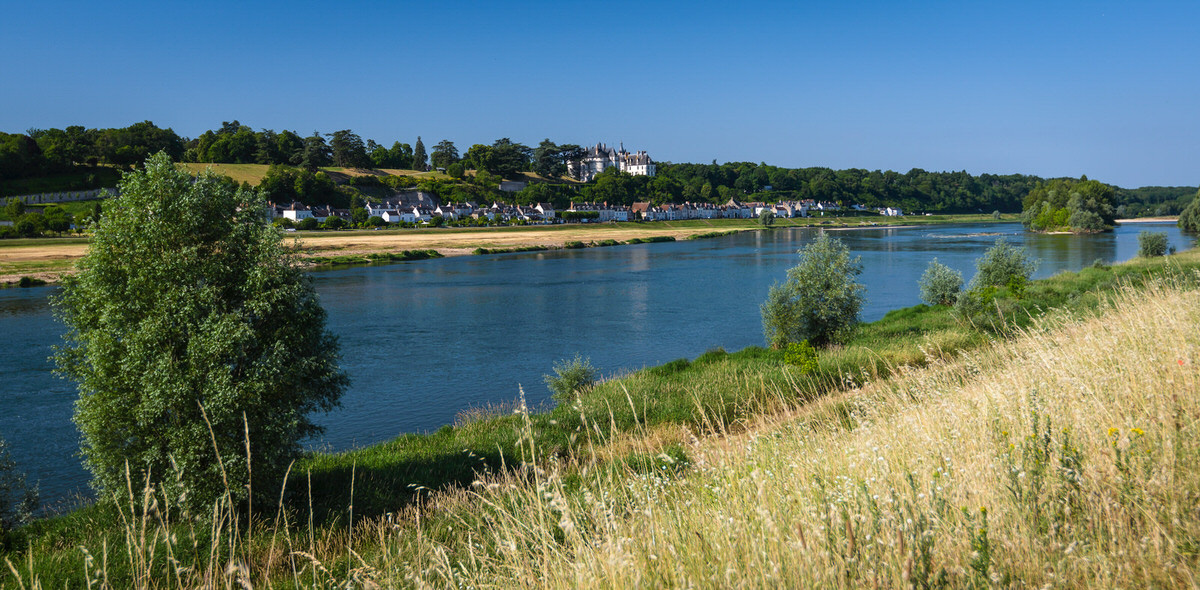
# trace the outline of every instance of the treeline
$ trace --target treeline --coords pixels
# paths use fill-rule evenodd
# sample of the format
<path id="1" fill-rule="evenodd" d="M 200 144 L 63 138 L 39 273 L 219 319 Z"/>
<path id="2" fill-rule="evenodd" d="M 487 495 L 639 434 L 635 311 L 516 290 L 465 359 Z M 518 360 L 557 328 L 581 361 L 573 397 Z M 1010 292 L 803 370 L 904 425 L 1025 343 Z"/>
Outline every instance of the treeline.
<path id="1" fill-rule="evenodd" d="M 403 188 L 416 186 L 448 201 L 501 199 L 523 203 L 549 202 L 560 208 L 577 199 L 625 206 L 639 201 L 724 203 L 731 201 L 816 200 L 873 207 L 894 206 L 909 212 L 957 213 L 978 212 L 1019 212 L 1027 195 L 1047 179 L 1026 175 L 972 175 L 966 172 L 835 170 L 821 167 L 789 168 L 745 162 L 718 164 L 659 163 L 656 177 L 632 176 L 611 169 L 583 186 L 567 182 L 568 162 L 581 158 L 586 151 L 577 144 L 558 144 L 547 138 L 533 148 L 504 137 L 489 144 L 478 143 L 461 152 L 454 142 L 443 139 L 428 149 L 419 135 L 413 144 L 393 140 L 389 147 L 347 129 L 303 136 L 293 131 L 256 130 L 235 120 L 188 140 L 147 120 L 125 128 L 95 129 L 73 126 L 62 129 L 33 129 L 24 134 L 0 134 L 0 181 L 66 173 L 84 166 L 104 165 L 126 170 L 139 165 L 148 156 L 163 150 L 176 161 L 212 163 L 254 163 L 274 166 L 264 182 L 276 203 L 294 199 L 313 204 L 347 205 L 357 192 L 367 198 L 380 193 L 368 187 Z M 1195 187 L 1145 187 L 1131 190 L 1112 186 L 1116 217 L 1178 214 L 1190 203 Z M 399 176 L 351 177 L 340 183 L 320 175 L 325 167 L 385 170 L 444 170 L 450 180 L 414 179 Z M 527 179 L 526 172 L 540 176 L 528 188 L 515 194 L 497 191 L 500 179 Z M 364 190 L 343 190 L 346 184 L 357 185 Z"/>

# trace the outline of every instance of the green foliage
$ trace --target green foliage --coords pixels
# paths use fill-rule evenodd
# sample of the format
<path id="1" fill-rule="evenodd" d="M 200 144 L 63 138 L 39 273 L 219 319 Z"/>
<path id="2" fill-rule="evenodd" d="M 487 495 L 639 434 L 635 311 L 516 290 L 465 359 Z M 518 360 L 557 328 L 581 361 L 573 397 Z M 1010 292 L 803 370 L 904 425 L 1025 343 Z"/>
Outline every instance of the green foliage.
<path id="1" fill-rule="evenodd" d="M 55 358 L 60 374 L 79 384 L 75 418 L 83 437 L 82 456 L 101 498 L 125 494 L 127 471 L 135 487 L 148 480 L 177 501 L 199 509 L 228 493 L 235 501 L 249 496 L 276 497 L 284 470 L 301 453 L 300 441 L 321 431 L 308 414 L 335 408 L 348 379 L 338 367 L 338 342 L 325 328 L 325 314 L 307 277 L 277 230 L 264 222 L 264 203 L 254 191 L 240 190 L 207 172 L 194 180 L 161 153 L 146 161 L 145 171 L 127 174 L 78 266 L 79 272 L 65 280 L 53 307 L 69 331 Z"/>
<path id="2" fill-rule="evenodd" d="M 775 214 L 771 211 L 765 209 L 759 213 L 758 219 L 759 223 L 764 227 L 769 227 L 773 225 L 775 221 Z"/>
<path id="3" fill-rule="evenodd" d="M 1002 219 L 1002 215 L 1000 211 L 998 210 L 994 210 L 992 214 L 993 219 L 997 220 L 1001 220 Z"/>
<path id="4" fill-rule="evenodd" d="M 300 230 L 306 230 L 310 231 L 319 228 L 319 223 L 315 217 L 306 217 L 299 220 L 296 224 L 296 228 Z"/>
<path id="5" fill-rule="evenodd" d="M 1198 191 L 1189 204 L 1182 211 L 1177 222 L 1178 226 L 1183 230 L 1195 234 L 1200 234 L 1200 191 Z"/>
<path id="6" fill-rule="evenodd" d="M 455 179 L 462 179 L 465 173 L 465 169 L 462 163 L 458 162 L 455 162 L 446 167 L 447 175 Z"/>
<path id="7" fill-rule="evenodd" d="M 1145 257 L 1155 257 L 1167 255 L 1169 245 L 1166 232 L 1152 232 L 1143 230 L 1138 233 L 1138 241 L 1139 247 L 1138 256 Z"/>
<path id="8" fill-rule="evenodd" d="M 961 273 L 940 263 L 934 258 L 928 265 L 918 283 L 921 300 L 930 305 L 953 305 L 956 301 L 963 284 L 963 278 Z"/>
<path id="9" fill-rule="evenodd" d="M 590 363 L 590 359 L 584 359 L 578 354 L 571 360 L 562 360 L 553 365 L 554 375 L 544 375 L 544 380 L 550 390 L 559 401 L 564 401 L 572 399 L 577 395 L 585 392 L 594 386 L 599 375 L 599 371 Z"/>
<path id="10" fill-rule="evenodd" d="M 1023 200 L 1022 222 L 1027 229 L 1038 231 L 1105 231 L 1112 228 L 1116 217 L 1114 187 L 1084 178 L 1078 181 L 1070 179 L 1056 179 L 1038 184 Z"/>
<path id="11" fill-rule="evenodd" d="M 858 315 L 864 301 L 865 287 L 853 279 L 863 271 L 859 257 L 851 258 L 847 247 L 839 240 L 822 233 L 816 240 L 799 251 L 800 263 L 788 271 L 786 283 L 773 285 L 761 307 L 764 334 L 769 345 L 775 348 L 784 348 L 788 343 L 807 341 L 819 347 L 845 338 L 858 320 Z"/>
<path id="12" fill-rule="evenodd" d="M 370 216 L 366 221 L 367 225 L 373 227 L 379 227 L 386 226 L 387 222 L 380 216 Z"/>
<path id="13" fill-rule="evenodd" d="M 17 471 L 15 462 L 11 456 L 7 442 L 0 435 L 0 549 L 5 547 L 7 534 L 16 528 L 29 522 L 39 504 L 39 495 L 37 487 L 27 485 L 24 474 Z"/>
<path id="14" fill-rule="evenodd" d="M 992 286 L 1001 287 L 1006 286 L 1015 278 L 1029 279 L 1037 269 L 1037 262 L 1031 259 L 1024 247 L 1014 247 L 1003 237 L 996 240 L 993 246 L 986 251 L 983 257 L 976 260 L 977 273 L 971 281 L 971 288 Z"/>
<path id="15" fill-rule="evenodd" d="M 817 350 L 806 341 L 788 343 L 785 351 L 784 360 L 787 365 L 799 367 L 801 374 L 807 374 L 814 373 L 818 370 Z"/>

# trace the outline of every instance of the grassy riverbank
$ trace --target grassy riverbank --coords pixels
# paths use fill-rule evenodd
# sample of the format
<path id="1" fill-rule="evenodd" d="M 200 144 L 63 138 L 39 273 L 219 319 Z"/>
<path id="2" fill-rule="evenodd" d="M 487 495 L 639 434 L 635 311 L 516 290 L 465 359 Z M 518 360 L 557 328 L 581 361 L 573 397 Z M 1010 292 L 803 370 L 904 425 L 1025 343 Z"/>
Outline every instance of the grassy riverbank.
<path id="1" fill-rule="evenodd" d="M 18 573 L 0 572 L 0 584 L 59 586 L 100 578 L 115 586 L 185 586 L 237 582 L 238 577 L 283 584 L 371 579 L 382 586 L 468 583 L 483 586 L 665 585 L 820 584 L 871 585 L 878 576 L 888 587 L 943 579 L 959 587 L 992 577 L 1046 582 L 1045 573 L 1064 566 L 1065 586 L 1173 584 L 1195 573 L 1200 517 L 1183 509 L 1200 499 L 1197 448 L 1197 283 L 1200 254 L 1193 250 L 1175 256 L 1066 273 L 1031 283 L 1002 326 L 984 331 L 961 324 L 946 308 L 912 307 L 863 326 L 848 344 L 821 352 L 818 372 L 803 376 L 771 350 L 715 351 L 610 379 L 589 392 L 543 412 L 512 403 L 463 411 L 454 426 L 347 453 L 312 455 L 296 466 L 277 506 L 256 506 L 250 522 L 217 508 L 215 521 L 179 514 L 169 498 L 141 495 L 35 523 L 4 556 Z"/>
<path id="2" fill-rule="evenodd" d="M 314 265 L 349 264 L 351 260 L 379 262 L 385 260 L 412 260 L 403 256 L 403 252 L 434 251 L 438 257 L 500 252 L 559 249 L 578 243 L 586 246 L 619 243 L 636 243 L 669 237 L 678 240 L 704 238 L 732 232 L 761 230 L 762 226 L 755 220 L 690 220 L 672 222 L 584 224 L 566 224 L 546 226 L 511 226 L 487 228 L 440 228 L 295 232 L 296 247 L 301 258 Z M 14 285 L 25 276 L 53 283 L 70 270 L 74 263 L 86 251 L 87 237 L 52 238 L 0 240 L 0 285 Z M 832 229 L 842 229 L 933 224 L 995 222 L 991 215 L 948 215 L 940 216 L 893 218 L 870 217 L 778 219 L 775 227 L 817 226 Z M 1005 221 L 1014 221 L 1016 216 L 1005 216 Z"/>

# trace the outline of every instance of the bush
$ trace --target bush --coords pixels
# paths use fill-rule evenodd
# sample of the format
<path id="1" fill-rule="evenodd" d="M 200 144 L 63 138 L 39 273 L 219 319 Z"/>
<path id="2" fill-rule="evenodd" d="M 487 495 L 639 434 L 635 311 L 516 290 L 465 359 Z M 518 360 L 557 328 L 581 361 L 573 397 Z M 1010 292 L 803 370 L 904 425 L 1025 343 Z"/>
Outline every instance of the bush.
<path id="1" fill-rule="evenodd" d="M 24 474 L 17 471 L 6 441 L 0 436 L 0 549 L 4 549 L 6 533 L 29 522 L 39 503 L 39 496 L 37 488 L 27 486 Z"/>
<path id="2" fill-rule="evenodd" d="M 1144 257 L 1155 257 L 1167 255 L 1168 247 L 1168 238 L 1166 232 L 1153 232 L 1142 230 L 1138 235 L 1139 251 L 1137 256 Z"/>
<path id="3" fill-rule="evenodd" d="M 1192 200 L 1189 205 L 1184 208 L 1180 215 L 1177 223 L 1182 230 L 1200 235 L 1200 191 L 1198 191 L 1196 196 Z"/>
<path id="4" fill-rule="evenodd" d="M 1000 287 L 1006 286 L 1016 277 L 1028 280 L 1035 271 L 1037 266 L 1036 261 L 1031 260 L 1024 247 L 1016 247 L 1008 243 L 1005 238 L 999 238 L 990 249 L 985 252 L 984 256 L 976 261 L 977 273 L 971 282 L 971 288 L 978 288 L 991 286 Z"/>
<path id="5" fill-rule="evenodd" d="M 769 227 L 773 225 L 775 221 L 775 214 L 771 211 L 765 209 L 759 214 L 758 219 L 760 224 L 765 227 Z"/>
<path id="6" fill-rule="evenodd" d="M 773 285 L 760 309 L 766 341 L 772 348 L 783 349 L 788 343 L 806 341 L 816 346 L 820 346 L 843 339 L 858 321 L 858 315 L 864 301 L 865 287 L 853 279 L 863 271 L 859 257 L 851 258 L 847 247 L 839 240 L 822 233 L 814 242 L 799 250 L 800 263 L 788 271 L 786 283 Z"/>
<path id="7" fill-rule="evenodd" d="M 314 230 L 318 229 L 320 222 L 318 222 L 316 218 L 312 217 L 307 217 L 302 219 L 296 224 L 296 228 L 300 230 Z"/>
<path id="8" fill-rule="evenodd" d="M 554 397 L 560 401 L 572 400 L 575 395 L 584 392 L 593 387 L 600 372 L 590 363 L 590 359 L 584 359 L 578 353 L 571 361 L 563 360 L 554 364 L 553 369 L 556 375 L 544 375 L 544 380 Z"/>
<path id="9" fill-rule="evenodd" d="M 929 264 L 918 282 L 921 300 L 930 305 L 953 305 L 956 301 L 963 284 L 963 278 L 960 272 L 941 264 L 934 258 Z"/>
<path id="10" fill-rule="evenodd" d="M 998 210 L 994 210 L 992 214 L 993 219 L 997 220 L 1001 220 L 1002 219 L 1002 215 L 1000 211 Z"/>
<path id="11" fill-rule="evenodd" d="M 366 220 L 367 226 L 374 227 L 381 227 L 387 225 L 387 222 L 380 216 L 372 216 Z"/>
<path id="12" fill-rule="evenodd" d="M 809 374 L 815 372 L 818 368 L 816 349 L 810 345 L 807 341 L 802 341 L 798 343 L 794 342 L 787 345 L 784 358 L 787 365 L 799 367 L 801 374 Z"/>
<path id="13" fill-rule="evenodd" d="M 91 247 L 76 265 L 80 272 L 65 279 L 60 295 L 53 299 L 56 314 L 69 331 L 55 357 L 59 373 L 79 384 L 74 419 L 82 434 L 82 455 L 101 499 L 127 494 L 129 480 L 138 489 L 148 482 L 169 498 L 195 509 L 208 508 L 228 494 L 237 502 L 251 495 L 277 500 L 279 485 L 291 462 L 302 454 L 301 441 L 322 431 L 309 414 L 334 409 L 349 379 L 338 367 L 338 339 L 324 327 L 326 316 L 308 277 L 278 230 L 265 223 L 265 202 L 256 192 L 234 187 L 207 171 L 194 179 L 161 152 L 145 161 L 144 170 L 124 174 L 120 191 L 91 240 Z"/>

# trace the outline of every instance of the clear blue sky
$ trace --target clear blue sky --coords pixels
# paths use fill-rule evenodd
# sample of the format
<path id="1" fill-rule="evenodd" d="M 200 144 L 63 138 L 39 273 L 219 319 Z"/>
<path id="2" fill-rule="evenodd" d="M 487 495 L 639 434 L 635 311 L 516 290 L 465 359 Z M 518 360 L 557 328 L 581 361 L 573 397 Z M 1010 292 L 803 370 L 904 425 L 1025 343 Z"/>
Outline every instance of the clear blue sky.
<path id="1" fill-rule="evenodd" d="M 452 140 L 461 150 L 505 136 L 533 146 L 545 137 L 559 143 L 623 143 L 630 150 L 645 149 L 659 162 L 755 161 L 782 166 L 1014 173 L 1088 177 L 1124 186 L 1200 184 L 1200 2 L 706 2 L 254 2 L 81 2 L 0 0 L 0 131 L 21 132 L 34 127 L 119 127 L 147 119 L 190 138 L 233 118 L 253 127 L 325 133 L 348 128 L 379 143 Z"/>

